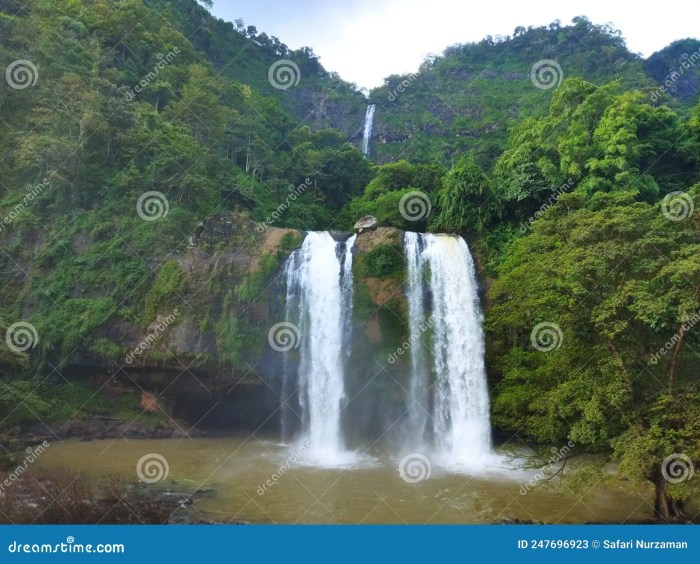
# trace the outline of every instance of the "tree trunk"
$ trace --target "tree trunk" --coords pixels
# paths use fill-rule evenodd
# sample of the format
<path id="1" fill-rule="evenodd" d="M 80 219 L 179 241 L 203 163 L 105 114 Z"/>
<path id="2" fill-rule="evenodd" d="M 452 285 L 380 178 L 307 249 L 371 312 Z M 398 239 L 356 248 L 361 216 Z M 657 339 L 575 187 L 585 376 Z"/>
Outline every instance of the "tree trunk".
<path id="1" fill-rule="evenodd" d="M 683 503 L 677 500 L 673 500 L 668 497 L 667 490 L 667 482 L 660 474 L 655 481 L 655 489 L 656 493 L 655 497 L 654 514 L 654 519 L 667 523 L 685 521 L 687 518 L 683 510 Z"/>

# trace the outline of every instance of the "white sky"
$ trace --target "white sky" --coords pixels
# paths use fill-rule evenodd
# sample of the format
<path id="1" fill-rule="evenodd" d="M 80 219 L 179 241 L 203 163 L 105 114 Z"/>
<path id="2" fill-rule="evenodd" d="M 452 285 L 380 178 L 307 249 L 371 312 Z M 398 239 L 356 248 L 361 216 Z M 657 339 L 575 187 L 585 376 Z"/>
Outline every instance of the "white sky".
<path id="1" fill-rule="evenodd" d="M 293 49 L 309 45 L 319 57 L 326 70 L 338 72 L 343 79 L 366 88 L 379 86 L 387 75 L 414 72 L 429 53 L 439 54 L 449 45 L 479 40 L 488 35 L 510 35 L 516 26 L 543 25 L 559 19 L 564 26 L 576 15 L 585 15 L 596 24 L 611 23 L 622 32 L 631 51 L 647 56 L 677 39 L 699 36 L 700 3 L 696 0 L 672 0 L 668 2 L 652 2 L 624 0 L 504 0 L 500 1 L 430 0 L 214 0 L 213 14 L 230 22 L 242 17 L 247 25 L 255 25 L 259 31 L 274 35 Z"/>

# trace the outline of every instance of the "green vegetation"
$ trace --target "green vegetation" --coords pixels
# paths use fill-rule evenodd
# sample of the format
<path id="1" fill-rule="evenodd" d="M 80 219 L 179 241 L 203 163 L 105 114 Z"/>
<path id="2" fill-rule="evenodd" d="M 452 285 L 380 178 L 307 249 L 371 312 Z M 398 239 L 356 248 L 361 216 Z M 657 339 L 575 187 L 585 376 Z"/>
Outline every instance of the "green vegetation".
<path id="1" fill-rule="evenodd" d="M 368 277 L 385 278 L 400 277 L 405 269 L 405 259 L 401 248 L 396 245 L 388 244 L 381 244 L 364 254 L 359 262 L 357 269 L 357 275 L 363 278 Z"/>
<path id="2" fill-rule="evenodd" d="M 194 0 L 8 1 L 0 5 L 0 69 L 21 58 L 37 66 L 37 83 L 19 90 L 0 80 L 0 248 L 0 333 L 19 320 L 31 322 L 40 337 L 35 347 L 19 352 L 0 339 L 0 419 L 9 427 L 105 413 L 134 418 L 141 412 L 136 394 L 111 399 L 82 383 L 68 370 L 78 354 L 111 366 L 127 348 L 106 328 L 109 323 L 144 331 L 159 315 L 183 304 L 183 292 L 198 298 L 183 315 L 216 350 L 190 354 L 193 369 L 215 361 L 235 369 L 259 352 L 273 275 L 302 238 L 288 233 L 275 251 L 252 256 L 259 239 L 254 224 L 301 229 L 349 229 L 360 216 L 374 214 L 382 226 L 463 234 L 483 250 L 490 286 L 486 319 L 493 379 L 493 422 L 538 446 L 575 443 L 577 452 L 619 462 L 619 475 L 655 484 L 657 516 L 668 521 L 684 519 L 683 502 L 698 494 L 698 480 L 670 483 L 662 478 L 661 462 L 678 452 L 700 465 L 700 395 L 697 390 L 700 343 L 700 114 L 697 65 L 680 79 L 672 71 L 687 55 L 698 58 L 698 40 L 679 40 L 645 61 L 628 51 L 618 31 L 577 17 L 570 24 L 515 30 L 512 35 L 454 47 L 426 61 L 415 76 L 392 76 L 370 96 L 378 105 L 374 154 L 382 165 L 373 167 L 347 139 L 359 128 L 367 100 L 357 89 L 324 70 L 310 48 L 294 50 L 250 25 L 218 21 Z M 381 347 L 395 347 L 405 335 L 405 304 L 398 296 L 405 267 L 398 241 L 388 241 L 356 259 L 355 318 L 380 320 L 372 329 L 389 332 Z M 269 66 L 282 57 L 295 61 L 302 74 L 299 88 L 275 89 L 268 80 Z M 536 88 L 530 77 L 534 63 L 551 58 L 562 68 L 555 89 Z M 417 191 L 427 211 L 413 222 L 401 208 Z M 204 274 L 193 269 L 191 248 L 208 225 L 218 228 L 196 249 Z M 54 369 L 65 369 L 70 383 L 49 384 L 44 377 Z M 143 356 L 165 362 L 169 352 L 149 349 Z M 555 346 L 539 345 L 538 326 Z M 158 192 L 156 200 L 138 204 L 145 192 Z"/>

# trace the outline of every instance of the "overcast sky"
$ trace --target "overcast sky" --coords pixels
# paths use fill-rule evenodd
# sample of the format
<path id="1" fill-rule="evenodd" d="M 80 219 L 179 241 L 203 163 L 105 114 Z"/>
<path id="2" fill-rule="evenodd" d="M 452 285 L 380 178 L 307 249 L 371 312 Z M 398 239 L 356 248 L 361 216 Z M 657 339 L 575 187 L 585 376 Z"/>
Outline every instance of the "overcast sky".
<path id="1" fill-rule="evenodd" d="M 428 54 L 440 54 L 449 45 L 479 40 L 488 35 L 510 35 L 516 26 L 543 25 L 558 19 L 566 25 L 577 15 L 585 15 L 596 24 L 611 23 L 624 34 L 629 49 L 647 56 L 677 39 L 698 36 L 698 17 L 700 13 L 697 0 L 673 0 L 669 2 L 636 2 L 608 0 L 483 0 L 479 2 L 457 0 L 214 0 L 213 14 L 230 22 L 241 17 L 247 25 L 254 25 L 261 32 L 276 36 L 293 49 L 309 45 L 319 57 L 326 70 L 338 72 L 344 80 L 356 83 L 360 87 L 372 88 L 381 84 L 385 76 L 415 71 Z"/>

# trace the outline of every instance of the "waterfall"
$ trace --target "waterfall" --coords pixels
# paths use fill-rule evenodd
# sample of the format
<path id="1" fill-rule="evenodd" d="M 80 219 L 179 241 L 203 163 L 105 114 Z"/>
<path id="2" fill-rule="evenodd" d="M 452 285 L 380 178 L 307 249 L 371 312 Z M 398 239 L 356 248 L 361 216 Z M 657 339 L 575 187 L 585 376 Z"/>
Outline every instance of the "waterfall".
<path id="1" fill-rule="evenodd" d="M 363 136 L 362 151 L 366 158 L 369 154 L 369 150 L 373 126 L 376 104 L 371 104 L 367 106 L 364 124 Z"/>
<path id="2" fill-rule="evenodd" d="M 447 465 L 477 468 L 482 465 L 491 451 L 488 392 L 485 373 L 482 316 L 478 299 L 474 264 L 467 245 L 461 237 L 405 234 L 405 249 L 408 265 L 407 295 L 409 306 L 409 324 L 411 347 L 411 375 L 408 403 L 410 428 L 424 419 L 429 374 L 424 348 L 420 345 L 427 326 L 432 332 L 431 358 L 433 379 L 431 424 L 434 447 L 440 460 Z M 426 265 L 429 270 L 429 292 L 432 303 L 432 313 L 426 325 L 425 316 L 427 310 L 424 290 Z"/>
<path id="3" fill-rule="evenodd" d="M 416 233 L 406 232 L 404 241 L 407 264 L 407 285 L 406 294 L 408 305 L 409 332 L 412 344 L 410 351 L 411 366 L 408 395 L 408 413 L 409 419 L 407 441 L 410 449 L 420 447 L 423 443 L 429 410 L 428 395 L 429 384 L 428 379 L 428 368 L 424 345 L 425 312 L 426 310 L 424 280 L 425 261 L 424 256 L 424 237 Z"/>
<path id="4" fill-rule="evenodd" d="M 285 370 L 282 395 L 283 409 L 283 439 L 288 431 L 289 401 L 293 393 L 291 387 L 298 388 L 298 402 L 301 412 L 302 439 L 308 446 L 307 457 L 321 464 L 328 465 L 341 464 L 348 458 L 340 428 L 342 402 L 345 395 L 345 369 L 349 356 L 352 301 L 352 250 L 355 236 L 342 243 L 336 242 L 328 232 L 309 232 L 300 248 L 291 254 L 285 266 L 287 286 L 286 305 L 286 322 L 294 325 L 298 328 L 299 361 L 296 373 Z"/>

